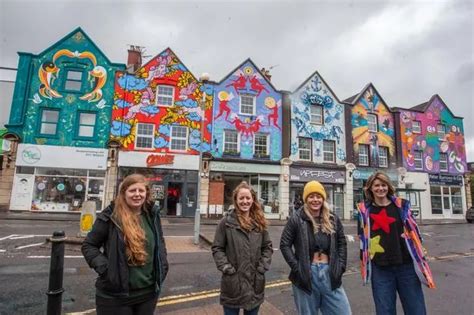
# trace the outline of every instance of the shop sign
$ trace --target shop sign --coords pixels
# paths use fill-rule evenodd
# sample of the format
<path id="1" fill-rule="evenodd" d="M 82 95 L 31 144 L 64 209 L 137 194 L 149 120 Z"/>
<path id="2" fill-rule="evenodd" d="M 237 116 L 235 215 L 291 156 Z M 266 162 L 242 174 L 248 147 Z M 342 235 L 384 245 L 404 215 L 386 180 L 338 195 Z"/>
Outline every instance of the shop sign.
<path id="1" fill-rule="evenodd" d="M 256 174 L 281 174 L 281 165 L 252 164 L 248 163 L 236 163 L 228 162 L 210 161 L 210 171 L 227 172 L 249 173 Z"/>
<path id="2" fill-rule="evenodd" d="M 463 177 L 460 175 L 439 174 L 429 174 L 429 180 L 430 184 L 436 185 L 451 186 L 462 186 L 463 181 Z"/>
<path id="3" fill-rule="evenodd" d="M 352 175 L 353 179 L 358 180 L 365 180 L 369 178 L 372 174 L 376 172 L 376 170 L 374 169 L 354 169 Z M 398 183 L 398 173 L 392 171 L 386 171 L 382 170 L 390 179 L 393 183 Z"/>
<path id="4" fill-rule="evenodd" d="M 52 146 L 46 145 L 20 144 L 18 146 L 16 165 L 21 166 L 44 167 L 70 168 L 73 169 L 92 169 L 105 170 L 107 163 L 107 150 L 103 149 L 80 147 Z"/>
<path id="5" fill-rule="evenodd" d="M 149 154 L 146 160 L 147 167 L 149 167 L 161 165 L 173 164 L 174 162 L 174 156 L 172 155 L 167 155 Z"/>
<path id="6" fill-rule="evenodd" d="M 317 168 L 299 167 L 290 167 L 290 181 L 300 181 L 305 182 L 313 180 L 319 181 L 323 183 L 345 183 L 345 171 L 338 170 L 324 169 Z"/>

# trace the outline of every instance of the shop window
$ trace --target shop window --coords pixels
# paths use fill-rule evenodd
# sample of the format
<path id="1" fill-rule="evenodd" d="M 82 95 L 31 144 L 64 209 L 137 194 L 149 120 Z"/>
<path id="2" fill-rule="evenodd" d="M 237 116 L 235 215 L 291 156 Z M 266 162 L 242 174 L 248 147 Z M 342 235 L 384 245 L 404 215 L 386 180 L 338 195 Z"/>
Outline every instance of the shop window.
<path id="1" fill-rule="evenodd" d="M 421 122 L 419 121 L 413 121 L 412 124 L 412 132 L 415 133 L 420 134 L 421 132 Z"/>
<path id="2" fill-rule="evenodd" d="M 310 117 L 311 123 L 311 124 L 322 125 L 324 120 L 323 117 L 323 107 L 319 105 L 311 105 L 310 107 L 310 111 L 311 119 Z"/>
<path id="3" fill-rule="evenodd" d="M 298 139 L 298 158 L 301 160 L 311 161 L 312 159 L 312 139 L 310 138 L 305 138 L 301 137 L 299 138 Z"/>
<path id="4" fill-rule="evenodd" d="M 423 152 L 418 150 L 415 150 L 414 153 L 414 161 L 415 169 L 418 170 L 423 170 Z"/>
<path id="5" fill-rule="evenodd" d="M 370 132 L 376 132 L 378 131 L 377 116 L 374 114 L 367 114 L 367 118 L 368 128 Z"/>
<path id="6" fill-rule="evenodd" d="M 455 214 L 463 214 L 463 206 L 462 199 L 461 188 L 459 187 L 450 187 L 451 197 L 452 213 Z"/>
<path id="7" fill-rule="evenodd" d="M 174 87 L 170 86 L 163 85 L 159 85 L 157 86 L 156 99 L 156 105 L 161 106 L 172 106 L 174 103 Z"/>
<path id="8" fill-rule="evenodd" d="M 257 157 L 268 157 L 268 151 L 269 153 L 268 145 L 269 143 L 268 138 L 268 134 L 261 134 L 257 133 L 254 137 L 254 156 Z"/>
<path id="9" fill-rule="evenodd" d="M 447 153 L 440 153 L 439 162 L 439 170 L 442 172 L 447 172 L 448 170 L 448 158 Z"/>
<path id="10" fill-rule="evenodd" d="M 329 140 L 323 140 L 323 162 L 335 162 L 335 141 Z"/>
<path id="11" fill-rule="evenodd" d="M 446 129 L 445 125 L 441 124 L 439 124 L 437 125 L 437 129 L 438 139 L 440 140 L 444 140 L 444 139 L 446 135 Z"/>
<path id="12" fill-rule="evenodd" d="M 138 122 L 136 131 L 135 148 L 142 149 L 152 149 L 153 147 L 154 135 L 154 124 L 140 123 L 139 124 Z"/>
<path id="13" fill-rule="evenodd" d="M 263 208 L 264 213 L 268 213 L 279 214 L 279 195 L 278 193 L 279 189 L 278 182 L 277 178 L 273 179 L 261 177 L 259 181 L 260 195 L 260 201 Z"/>
<path id="14" fill-rule="evenodd" d="M 240 150 L 239 141 L 239 135 L 237 131 L 229 130 L 225 130 L 224 133 L 224 147 L 223 154 L 228 155 L 235 155 L 239 154 Z"/>
<path id="15" fill-rule="evenodd" d="M 43 109 L 41 114 L 40 133 L 42 135 L 44 135 L 55 136 L 57 132 L 57 128 L 59 119 L 59 110 L 47 109 Z"/>
<path id="16" fill-rule="evenodd" d="M 35 170 L 35 168 L 34 167 L 18 166 L 16 168 L 16 173 L 19 174 L 34 174 Z"/>
<path id="17" fill-rule="evenodd" d="M 359 165 L 364 166 L 368 166 L 369 164 L 369 145 L 361 144 L 359 144 Z"/>
<path id="18" fill-rule="evenodd" d="M 441 187 L 439 186 L 431 186 L 431 200 L 432 210 L 432 214 L 442 214 L 443 210 L 441 190 Z"/>
<path id="19" fill-rule="evenodd" d="M 188 131 L 187 127 L 179 126 L 172 126 L 171 128 L 171 132 L 170 149 L 176 151 L 186 151 L 187 149 L 187 145 Z"/>
<path id="20" fill-rule="evenodd" d="M 81 92 L 82 90 L 82 85 L 84 73 L 85 72 L 79 69 L 65 69 L 65 78 L 64 83 L 63 90 L 69 92 Z"/>
<path id="21" fill-rule="evenodd" d="M 90 138 L 94 137 L 95 132 L 96 118 L 96 114 L 94 113 L 89 113 L 81 112 L 83 113 L 79 113 L 78 135 L 80 137 Z"/>
<path id="22" fill-rule="evenodd" d="M 388 167 L 388 148 L 386 147 L 380 146 L 379 149 L 379 167 Z"/>
<path id="23" fill-rule="evenodd" d="M 242 94 L 240 96 L 240 114 L 247 115 L 255 115 L 255 109 L 256 97 L 252 95 Z"/>

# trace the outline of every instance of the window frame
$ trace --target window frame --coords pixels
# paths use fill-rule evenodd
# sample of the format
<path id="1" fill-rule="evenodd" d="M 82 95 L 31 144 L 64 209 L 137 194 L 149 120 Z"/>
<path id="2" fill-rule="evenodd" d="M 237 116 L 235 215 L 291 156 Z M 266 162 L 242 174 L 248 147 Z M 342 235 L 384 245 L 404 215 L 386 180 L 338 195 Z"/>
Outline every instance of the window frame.
<path id="1" fill-rule="evenodd" d="M 367 114 L 366 118 L 367 122 L 367 125 L 369 132 L 378 132 L 378 116 L 375 114 Z M 374 125 L 369 119 L 369 117 L 373 117 L 374 119 Z M 375 126 L 375 130 L 373 130 L 372 131 L 371 126 Z"/>
<path id="2" fill-rule="evenodd" d="M 370 164 L 370 146 L 366 144 L 359 144 L 359 151 L 358 164 L 361 166 L 369 166 Z M 364 156 L 361 153 L 361 149 L 362 147 L 367 149 L 366 153 L 366 157 L 367 163 L 365 164 L 361 162 L 361 156 Z"/>
<path id="3" fill-rule="evenodd" d="M 239 92 L 239 114 L 242 115 L 251 116 L 255 116 L 256 114 L 256 96 L 254 95 L 242 93 L 241 95 Z M 253 101 L 252 108 L 252 113 L 246 113 L 242 112 L 242 97 L 251 97 Z M 247 106 L 249 105 L 244 105 Z"/>
<path id="4" fill-rule="evenodd" d="M 189 148 L 189 128 L 185 126 L 177 125 L 171 125 L 170 129 L 170 133 L 169 150 L 175 152 L 187 152 Z M 176 149 L 172 148 L 174 138 L 176 140 L 185 140 L 185 148 L 183 149 Z M 183 137 L 173 137 L 173 129 L 176 128 L 184 128 L 186 132 L 186 135 Z"/>
<path id="5" fill-rule="evenodd" d="M 305 161 L 313 161 L 313 139 L 308 137 L 298 137 L 298 160 Z M 306 148 L 302 149 L 300 145 L 300 140 L 305 140 L 309 141 L 309 148 Z M 309 159 L 307 159 L 301 158 L 301 154 L 299 153 L 303 150 L 304 151 L 308 151 L 309 153 Z"/>
<path id="6" fill-rule="evenodd" d="M 448 159 L 448 155 L 449 154 L 440 152 L 439 165 L 439 171 L 442 172 L 448 172 L 449 170 Z M 445 168 L 441 168 L 442 163 L 446 165 L 446 167 Z M 444 157 L 444 161 L 442 161 L 442 157 Z"/>
<path id="7" fill-rule="evenodd" d="M 76 131 L 75 138 L 78 139 L 88 140 L 95 139 L 95 138 L 97 134 L 97 124 L 98 116 L 97 112 L 91 111 L 79 111 L 77 112 L 76 121 Z M 81 115 L 82 114 L 92 114 L 95 116 L 93 125 L 86 125 L 88 124 L 81 125 L 80 121 Z M 80 133 L 80 127 L 82 126 L 93 127 L 93 135 L 91 136 L 81 136 Z"/>
<path id="8" fill-rule="evenodd" d="M 37 135 L 43 138 L 57 138 L 58 134 L 58 130 L 60 119 L 61 109 L 55 108 L 42 107 L 41 109 L 40 107 L 40 115 L 38 115 L 38 122 Z M 47 111 L 53 112 L 57 112 L 58 116 L 57 120 L 55 123 L 44 121 L 43 120 L 43 113 Z M 54 134 L 44 133 L 42 133 L 42 129 L 43 123 L 48 124 L 54 124 L 56 125 L 55 132 Z"/>
<path id="9" fill-rule="evenodd" d="M 414 120 L 412 123 L 412 132 L 416 134 L 421 134 L 422 132 L 422 126 L 421 121 L 417 120 Z M 417 125 L 418 127 L 417 131 L 416 132 L 414 126 Z"/>
<path id="10" fill-rule="evenodd" d="M 264 154 L 260 153 L 258 153 L 260 155 L 269 156 L 269 134 L 267 133 L 257 133 L 254 135 L 253 148 L 253 152 L 254 156 L 257 154 L 256 151 L 256 137 L 259 136 L 264 136 L 265 138 L 265 152 Z"/>
<path id="11" fill-rule="evenodd" d="M 78 94 L 82 94 L 85 90 L 85 86 L 84 81 L 87 81 L 87 76 L 85 75 L 86 69 L 84 68 L 79 67 L 75 66 L 65 66 L 62 70 L 64 71 L 64 75 L 62 78 L 62 82 L 60 91 L 62 92 Z M 67 82 L 70 82 L 68 81 L 75 82 L 80 82 L 81 86 L 78 90 L 72 90 L 67 88 Z M 76 79 L 68 79 L 68 73 L 70 72 L 80 72 L 81 74 L 81 78 L 80 80 Z"/>
<path id="12" fill-rule="evenodd" d="M 333 140 L 323 140 L 323 145 L 322 149 L 323 157 L 323 163 L 335 163 L 336 161 L 336 142 Z M 332 144 L 332 150 L 330 153 L 332 154 L 333 158 L 331 161 L 327 160 L 325 154 L 329 152 L 325 150 L 325 144 L 329 144 L 328 143 Z"/>
<path id="13" fill-rule="evenodd" d="M 236 142 L 236 149 L 235 153 L 236 155 L 240 155 L 240 133 L 236 130 L 232 130 L 226 129 L 228 130 L 224 130 L 223 136 L 223 140 L 222 145 L 223 145 L 222 150 L 222 154 L 225 155 L 230 155 L 234 154 L 234 151 L 228 150 L 226 150 L 226 144 L 230 142 L 227 141 L 227 135 L 231 133 L 237 135 Z"/>
<path id="14" fill-rule="evenodd" d="M 140 122 L 138 123 L 137 123 L 135 131 L 135 140 L 134 147 L 135 149 L 144 150 L 154 150 L 154 138 L 156 129 L 156 125 L 152 123 L 146 123 Z M 152 130 L 152 134 L 150 135 L 139 134 L 139 126 L 141 125 L 151 125 L 153 129 Z M 137 146 L 139 137 L 144 138 L 151 138 L 151 147 L 141 147 Z"/>
<path id="15" fill-rule="evenodd" d="M 414 169 L 417 170 L 424 170 L 423 155 L 423 151 L 419 150 L 414 150 Z M 421 168 L 417 167 L 417 161 L 421 161 Z M 421 156 L 421 159 L 417 159 L 417 154 L 418 152 Z"/>
<path id="16" fill-rule="evenodd" d="M 324 111 L 323 106 L 319 105 L 310 105 L 310 123 L 314 125 L 323 125 L 324 123 Z M 312 110 L 314 109 L 318 109 L 320 112 L 320 114 L 313 114 Z M 313 122 L 313 117 L 316 117 L 320 117 L 320 122 L 314 121 Z"/>
<path id="17" fill-rule="evenodd" d="M 175 99 L 175 87 L 171 85 L 161 84 L 160 84 L 156 86 L 155 95 L 155 105 L 157 106 L 166 107 L 170 107 L 174 105 Z M 171 88 L 172 92 L 171 90 L 172 95 L 164 94 L 160 94 L 159 91 L 160 87 L 167 88 Z M 161 104 L 159 103 L 159 99 L 160 97 L 169 99 L 170 97 L 171 99 L 171 104 Z"/>
<path id="18" fill-rule="evenodd" d="M 436 127 L 436 129 L 437 135 L 439 140 L 444 140 L 446 135 L 446 129 L 447 131 L 446 125 L 442 124 L 443 123 L 438 123 Z M 442 137 L 440 134 L 440 127 L 442 127 Z"/>
<path id="19" fill-rule="evenodd" d="M 388 147 L 384 146 L 379 146 L 378 148 L 379 152 L 378 157 L 378 165 L 379 167 L 388 168 L 389 166 L 389 152 Z M 385 159 L 386 163 L 385 165 L 382 165 L 381 160 Z M 385 155 L 386 156 L 382 158 L 382 153 L 383 151 Z"/>

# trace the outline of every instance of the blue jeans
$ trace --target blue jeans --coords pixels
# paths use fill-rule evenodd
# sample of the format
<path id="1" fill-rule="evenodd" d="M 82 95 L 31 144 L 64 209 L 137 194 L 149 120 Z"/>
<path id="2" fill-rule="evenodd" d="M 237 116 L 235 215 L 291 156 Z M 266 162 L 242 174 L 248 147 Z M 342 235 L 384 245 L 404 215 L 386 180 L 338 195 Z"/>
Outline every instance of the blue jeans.
<path id="1" fill-rule="evenodd" d="M 303 315 L 311 315 L 318 314 L 320 309 L 323 315 L 329 314 L 338 315 L 350 315 L 351 311 L 349 302 L 345 292 L 342 286 L 332 291 L 329 274 L 329 264 L 311 264 L 311 279 L 312 293 L 309 294 L 293 285 L 293 293 L 298 314 Z"/>
<path id="2" fill-rule="evenodd" d="M 239 315 L 240 309 L 238 308 L 232 308 L 225 306 L 223 306 L 224 310 L 224 315 Z M 259 310 L 259 307 L 261 306 L 257 306 L 257 307 L 251 310 L 244 310 L 244 315 L 257 315 Z"/>
<path id="3" fill-rule="evenodd" d="M 405 315 L 426 315 L 426 310 L 421 283 L 414 269 L 413 263 L 390 266 L 377 266 L 372 263 L 372 289 L 377 315 L 396 315 L 396 291 L 398 293 Z"/>

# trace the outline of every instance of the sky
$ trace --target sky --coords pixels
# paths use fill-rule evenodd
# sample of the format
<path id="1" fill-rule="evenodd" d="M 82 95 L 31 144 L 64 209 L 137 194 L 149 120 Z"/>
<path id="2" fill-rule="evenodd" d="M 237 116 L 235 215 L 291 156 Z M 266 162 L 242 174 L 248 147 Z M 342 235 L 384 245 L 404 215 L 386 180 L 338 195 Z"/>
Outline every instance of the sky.
<path id="1" fill-rule="evenodd" d="M 468 161 L 474 161 L 474 0 L 360 1 L 333 0 L 323 1 L 245 1 L 192 1 L 186 0 L 164 1 L 124 1 L 76 0 L 46 1 L 0 0 L 0 67 L 17 67 L 18 50 L 38 54 L 80 25 L 112 62 L 126 63 L 128 44 L 145 47 L 149 59 L 170 47 L 197 78 L 206 71 L 212 80 L 219 81 L 246 59 L 250 57 L 258 67 L 271 68 L 272 82 L 277 89 L 293 91 L 315 71 L 319 72 L 341 101 L 361 91 L 371 81 L 389 107 L 407 108 L 426 102 L 435 94 L 439 95 L 455 115 L 463 117 Z"/>

